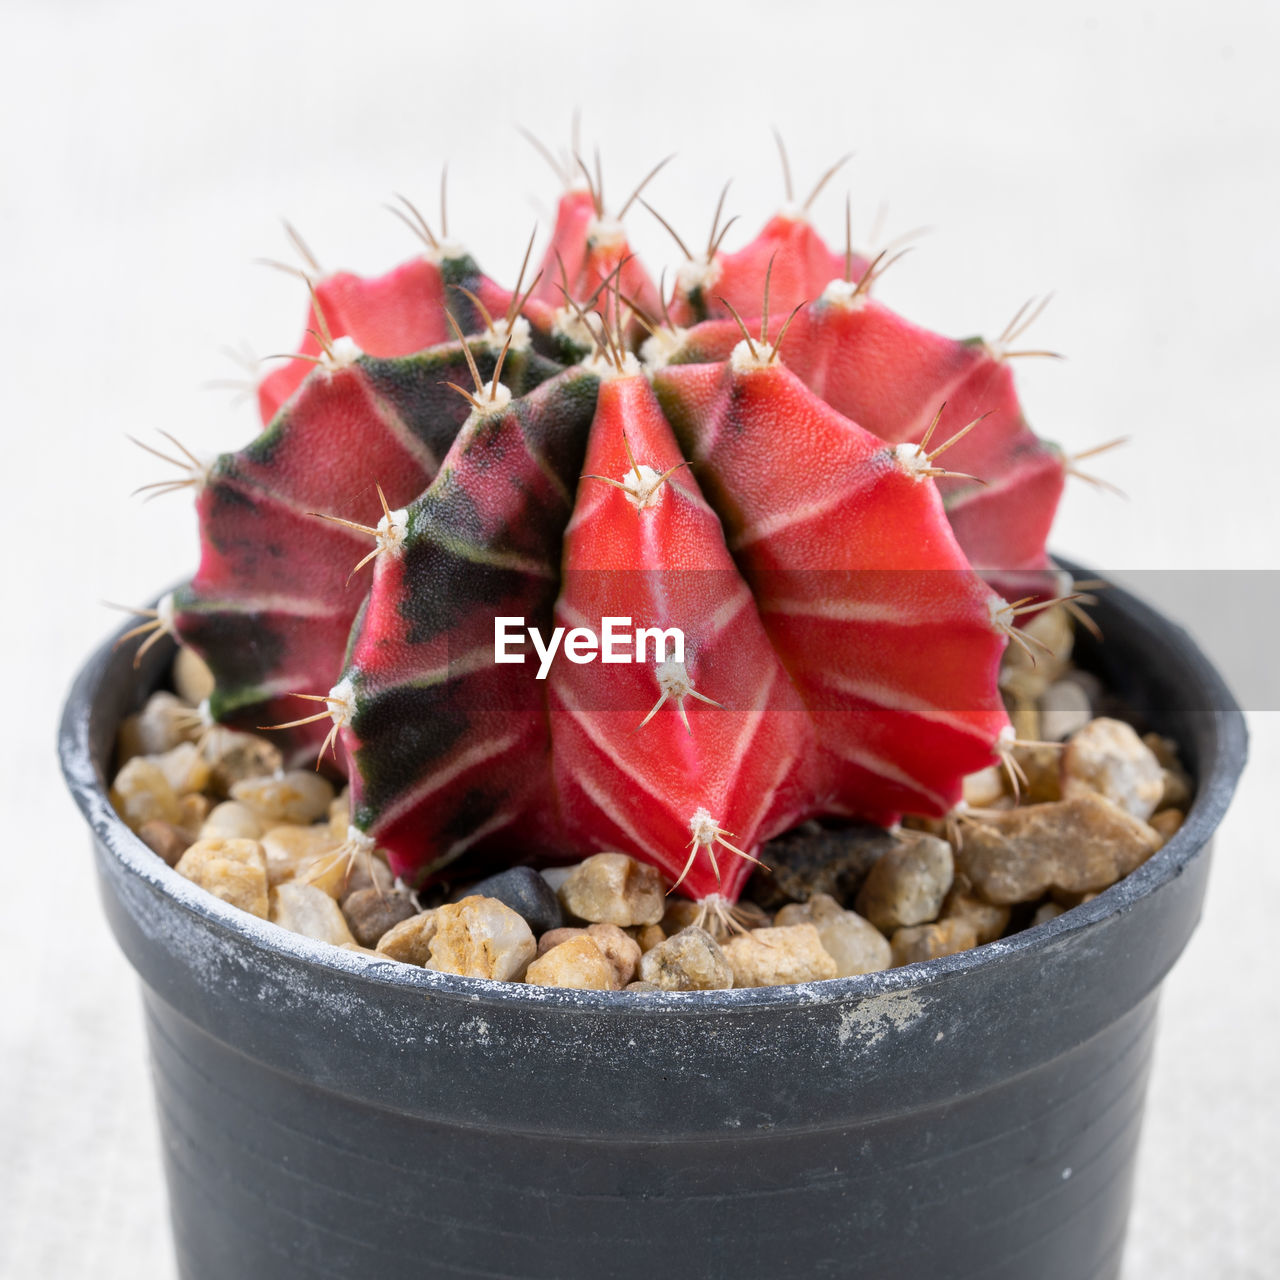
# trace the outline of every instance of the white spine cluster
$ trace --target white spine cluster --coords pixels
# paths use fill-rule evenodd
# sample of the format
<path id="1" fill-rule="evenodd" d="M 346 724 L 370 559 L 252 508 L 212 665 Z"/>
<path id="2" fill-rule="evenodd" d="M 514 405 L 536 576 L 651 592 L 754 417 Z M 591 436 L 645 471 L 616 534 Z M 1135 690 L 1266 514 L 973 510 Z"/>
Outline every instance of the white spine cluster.
<path id="1" fill-rule="evenodd" d="M 346 843 L 356 855 L 372 854 L 377 844 L 373 837 L 352 824 L 347 827 Z"/>
<path id="2" fill-rule="evenodd" d="M 661 483 L 663 475 L 646 464 L 641 463 L 629 469 L 620 477 L 620 483 L 627 500 L 639 511 L 655 506 L 661 501 L 665 486 Z M 659 684 L 663 683 L 660 669 L 659 674 Z"/>
<path id="3" fill-rule="evenodd" d="M 1015 626 L 1016 618 L 1013 608 L 1005 599 L 997 594 L 993 593 L 986 600 L 990 625 L 995 632 L 1007 636 Z"/>
<path id="4" fill-rule="evenodd" d="M 348 368 L 358 360 L 363 353 L 353 338 L 348 335 L 342 335 L 332 340 L 327 351 L 322 357 L 324 367 L 331 371 Z"/>
<path id="5" fill-rule="evenodd" d="M 342 678 L 328 693 L 325 697 L 326 706 L 335 727 L 340 728 L 348 726 L 354 713 L 355 693 L 354 686 L 349 678 Z"/>
<path id="6" fill-rule="evenodd" d="M 860 290 L 857 283 L 837 277 L 828 283 L 819 298 L 818 305 L 822 307 L 833 307 L 845 310 L 855 310 L 864 305 L 868 298 L 867 290 Z"/>
<path id="7" fill-rule="evenodd" d="M 659 686 L 663 693 L 677 700 L 684 698 L 694 691 L 694 686 L 683 661 L 669 660 L 659 665 L 656 671 L 656 678 Z"/>
<path id="8" fill-rule="evenodd" d="M 464 427 L 472 427 L 478 422 L 497 415 L 507 408 L 512 398 L 511 391 L 501 382 L 486 388 L 476 396 L 477 404 L 472 408 Z"/>
<path id="9" fill-rule="evenodd" d="M 457 260 L 467 256 L 467 250 L 460 242 L 449 240 L 442 240 L 424 249 L 423 256 L 425 260 L 437 266 L 447 260 Z"/>
<path id="10" fill-rule="evenodd" d="M 693 839 L 694 844 L 699 847 L 711 847 L 721 835 L 721 830 L 718 822 L 705 807 L 699 807 L 690 819 L 689 826 Z"/>
<path id="11" fill-rule="evenodd" d="M 597 218 L 592 220 L 587 229 L 587 242 L 592 249 L 620 249 L 626 247 L 627 241 L 625 229 L 621 223 L 615 220 L 606 218 Z"/>
<path id="12" fill-rule="evenodd" d="M 523 316 L 516 316 L 513 323 L 509 324 L 505 316 L 494 319 L 492 329 L 487 329 L 482 337 L 488 349 L 495 355 L 501 352 L 510 336 L 510 351 L 523 352 L 529 349 L 531 341 L 531 330 L 528 320 Z"/>
<path id="13" fill-rule="evenodd" d="M 644 341 L 640 349 L 640 358 L 645 370 L 651 373 L 667 366 L 682 347 L 686 336 L 686 330 L 678 327 L 659 329 Z"/>
<path id="14" fill-rule="evenodd" d="M 594 347 L 597 336 L 580 312 L 572 307 L 565 306 L 556 310 L 552 323 L 552 332 L 557 336 L 579 347 Z"/>
<path id="15" fill-rule="evenodd" d="M 170 592 L 161 597 L 157 602 L 156 611 L 156 619 L 160 633 L 170 635 L 174 634 L 175 608 L 175 601 L 174 594 Z"/>
<path id="16" fill-rule="evenodd" d="M 681 264 L 676 273 L 677 290 L 687 296 L 698 290 L 702 291 L 705 296 L 715 285 L 723 272 L 718 256 L 710 261 L 703 259 L 690 259 Z"/>
<path id="17" fill-rule="evenodd" d="M 754 345 L 745 338 L 734 347 L 730 357 L 730 365 L 734 372 L 741 372 L 769 368 L 774 362 L 771 356 L 771 346 L 766 342 L 755 341 Z"/>
<path id="18" fill-rule="evenodd" d="M 395 554 L 402 548 L 407 532 L 408 509 L 400 508 L 391 511 L 380 518 L 375 529 L 376 550 L 380 554 Z"/>
<path id="19" fill-rule="evenodd" d="M 900 468 L 919 483 L 928 477 L 932 469 L 931 459 L 919 444 L 910 442 L 902 442 L 893 447 L 893 455 Z"/>
<path id="20" fill-rule="evenodd" d="M 597 375 L 601 380 L 606 382 L 621 378 L 637 376 L 642 373 L 642 366 L 634 354 L 628 351 L 624 354 L 620 366 L 605 354 L 597 350 L 592 356 L 582 362 L 582 367 Z"/>

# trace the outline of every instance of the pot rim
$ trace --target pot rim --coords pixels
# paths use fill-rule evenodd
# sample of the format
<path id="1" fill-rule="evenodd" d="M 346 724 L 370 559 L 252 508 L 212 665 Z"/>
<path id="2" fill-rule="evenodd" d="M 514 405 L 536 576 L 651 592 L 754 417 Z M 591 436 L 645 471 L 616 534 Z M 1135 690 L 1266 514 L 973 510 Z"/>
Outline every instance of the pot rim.
<path id="1" fill-rule="evenodd" d="M 126 622 L 100 646 L 78 673 L 64 704 L 58 745 L 61 767 L 69 789 L 99 842 L 125 869 L 165 895 L 188 914 L 193 926 L 212 927 L 267 955 L 332 971 L 335 977 L 374 987 L 417 990 L 428 997 L 519 1006 L 544 1006 L 646 1016 L 668 1009 L 711 1014 L 792 1005 L 812 1006 L 873 999 L 940 983 L 954 976 L 1001 962 L 1003 958 L 1042 949 L 1129 910 L 1137 901 L 1183 873 L 1185 865 L 1208 841 L 1228 808 L 1247 755 L 1247 732 L 1243 715 L 1222 678 L 1184 629 L 1114 585 L 1106 592 L 1107 604 L 1123 609 L 1125 626 L 1154 631 L 1198 681 L 1196 711 L 1216 716 L 1216 749 L 1202 766 L 1194 799 L 1182 826 L 1166 844 L 1136 870 L 1088 902 L 1013 935 L 952 955 L 861 975 L 784 986 L 684 992 L 644 992 L 575 990 L 452 975 L 345 950 L 292 932 L 221 902 L 168 866 L 115 814 L 93 756 L 89 726 L 103 687 L 121 664 L 116 645 L 131 624 Z"/>

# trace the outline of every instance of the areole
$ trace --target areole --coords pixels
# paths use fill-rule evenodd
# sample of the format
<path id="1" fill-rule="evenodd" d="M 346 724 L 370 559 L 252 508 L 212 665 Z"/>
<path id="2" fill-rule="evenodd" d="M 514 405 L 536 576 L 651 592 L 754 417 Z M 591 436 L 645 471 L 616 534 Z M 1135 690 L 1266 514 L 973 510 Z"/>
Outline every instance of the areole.
<path id="1" fill-rule="evenodd" d="M 1081 641 L 1081 658 L 1158 729 L 1178 739 L 1198 786 L 1186 824 L 1160 852 L 1113 889 L 1047 923 L 959 955 L 875 974 L 784 988 L 669 994 L 564 991 L 467 979 L 341 952 L 232 910 L 179 877 L 133 837 L 110 809 L 103 782 L 117 723 L 161 678 L 171 648 L 157 643 L 134 673 L 129 653 L 106 646 L 85 667 L 67 703 L 60 742 L 65 775 L 92 829 L 103 896 L 115 934 L 143 980 L 178 1256 L 184 1278 L 487 1275 L 561 1277 L 836 1275 L 941 1280 L 1096 1280 L 1117 1275 L 1159 984 L 1197 922 L 1209 867 L 1209 844 L 1245 761 L 1244 719 L 1218 675 L 1184 633 L 1123 592 L 1107 590 L 1096 611 L 1106 642 Z"/>

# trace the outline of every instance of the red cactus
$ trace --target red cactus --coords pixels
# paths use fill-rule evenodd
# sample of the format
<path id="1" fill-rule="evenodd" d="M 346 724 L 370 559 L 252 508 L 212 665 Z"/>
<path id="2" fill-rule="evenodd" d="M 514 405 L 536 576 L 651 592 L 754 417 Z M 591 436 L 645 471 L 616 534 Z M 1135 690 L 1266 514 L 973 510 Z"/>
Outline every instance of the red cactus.
<path id="1" fill-rule="evenodd" d="M 396 513 L 429 484 L 466 416 L 466 406 L 444 383 L 470 380 L 468 357 L 489 374 L 498 359 L 489 338 L 441 345 L 410 357 L 386 361 L 359 354 L 349 338 L 339 338 L 258 439 L 239 453 L 223 455 L 200 480 L 197 506 L 202 528 L 202 563 L 193 581 L 176 595 L 172 626 L 178 638 L 206 657 L 217 681 L 212 707 L 215 717 L 255 725 L 296 721 L 301 710 L 294 694 L 324 692 L 336 681 L 353 619 L 368 587 L 351 569 L 365 549 L 367 532 L 394 539 L 400 524 Z M 527 349 L 508 352 L 503 370 L 511 386 L 526 391 L 556 369 Z M 313 757 L 326 732 L 321 727 L 294 724 L 287 748 L 297 758 Z"/>
<path id="2" fill-rule="evenodd" d="M 466 612 L 431 630 L 387 626 L 387 618 L 413 619 L 459 592 L 458 554 L 479 571 L 512 536 L 532 529 L 537 450 L 508 448 L 505 467 L 495 475 L 493 436 L 474 425 L 460 436 L 440 477 L 411 513 L 404 551 L 379 571 L 351 653 L 352 717 L 343 730 L 351 758 L 355 825 L 387 848 L 406 877 L 434 873 L 467 849 L 518 841 L 523 851 L 563 855 L 617 847 L 656 863 L 693 896 L 737 896 L 758 843 L 808 815 L 834 812 L 890 820 L 902 811 L 942 815 L 956 803 L 962 775 L 991 763 L 1006 720 L 995 685 L 1002 637 L 985 588 L 954 543 L 925 454 L 911 445 L 891 449 L 822 402 L 777 362 L 777 350 L 743 341 L 726 363 L 667 367 L 656 376 L 657 397 L 614 331 L 594 363 L 605 377 L 588 431 L 576 418 L 570 431 L 587 458 L 572 510 L 541 500 L 537 511 L 536 603 L 493 587 L 468 589 Z M 556 551 L 563 539 L 563 569 L 554 613 L 560 640 L 600 650 L 608 619 L 685 633 L 683 662 L 655 653 L 644 663 L 556 663 L 544 697 L 529 670 L 485 660 L 486 631 L 498 616 L 519 616 L 546 633 Z M 434 728 L 393 732 L 386 706 L 398 704 L 401 717 L 429 686 Z M 452 523 L 425 515 L 465 499 L 476 532 L 461 553 Z M 687 458 L 701 465 L 711 506 L 683 465 Z M 463 654 L 461 684 L 446 675 L 445 653 Z M 424 566 L 410 582 L 408 563 Z"/>
<path id="3" fill-rule="evenodd" d="M 1027 427 L 1001 343 L 954 342 L 909 323 L 869 296 L 882 263 L 828 249 L 801 209 L 779 213 L 745 249 L 722 252 L 719 213 L 705 257 L 683 270 L 665 306 L 604 208 L 598 175 L 561 199 L 552 245 L 528 294 L 500 290 L 467 256 L 438 248 L 376 280 L 331 275 L 316 282 L 305 354 L 263 385 L 263 405 L 280 405 L 264 435 L 198 477 L 204 548 L 199 574 L 161 621 L 207 657 L 218 681 L 212 709 L 221 718 L 294 720 L 298 693 L 324 697 L 351 766 L 354 829 L 386 845 L 399 872 L 419 880 L 484 849 L 562 859 L 612 847 L 656 863 L 692 897 L 737 896 L 759 843 L 807 816 L 945 815 L 958 801 L 963 776 L 992 762 L 1008 729 L 995 681 L 1010 615 L 976 573 L 1040 568 L 1065 462 Z M 647 632 L 682 631 L 684 652 L 609 663 L 598 660 L 616 618 Z M 537 663 L 495 662 L 495 621 L 517 617 L 559 648 L 539 681 Z M 291 724 L 295 755 L 315 754 L 327 725 Z M 469 405 L 444 383 L 476 386 Z M 641 326 L 654 334 L 636 361 Z M 447 343 L 454 322 L 472 338 Z"/>

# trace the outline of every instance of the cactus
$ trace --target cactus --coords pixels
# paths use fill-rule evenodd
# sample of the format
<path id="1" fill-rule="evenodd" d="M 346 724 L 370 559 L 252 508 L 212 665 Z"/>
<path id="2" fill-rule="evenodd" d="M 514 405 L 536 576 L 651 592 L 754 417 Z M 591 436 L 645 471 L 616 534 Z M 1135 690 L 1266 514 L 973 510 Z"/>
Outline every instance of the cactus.
<path id="1" fill-rule="evenodd" d="M 375 281 L 311 271 L 309 332 L 300 352 L 259 386 L 266 429 L 250 446 L 193 472 L 203 539 L 200 570 L 154 622 L 205 656 L 216 678 L 212 715 L 243 722 L 281 721 L 293 758 L 314 757 L 338 738 L 337 762 L 351 777 L 352 841 L 385 846 L 398 873 L 418 883 L 483 854 L 558 860 L 614 848 L 656 864 L 690 897 L 735 900 L 763 841 L 809 817 L 945 816 L 956 808 L 964 776 L 1002 759 L 1012 735 L 997 688 L 998 666 L 1022 605 L 1006 605 L 982 576 L 1048 566 L 1044 543 L 1070 462 L 1029 430 L 1007 363 L 1017 324 L 996 343 L 949 340 L 910 323 L 871 296 L 888 260 L 832 251 L 794 200 L 737 252 L 724 252 L 723 195 L 705 254 L 687 257 L 666 297 L 630 251 L 621 221 L 644 185 L 609 219 L 598 171 L 561 196 L 551 245 L 529 290 L 504 291 L 406 205 L 427 252 Z M 622 617 L 650 633 L 683 632 L 683 658 L 655 650 L 642 661 L 579 662 Z M 508 617 L 565 646 L 552 661 L 496 662 L 495 623 Z M 301 697 L 322 707 L 300 716 Z"/>

